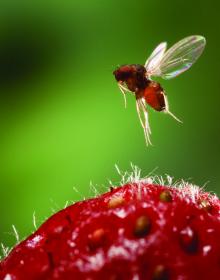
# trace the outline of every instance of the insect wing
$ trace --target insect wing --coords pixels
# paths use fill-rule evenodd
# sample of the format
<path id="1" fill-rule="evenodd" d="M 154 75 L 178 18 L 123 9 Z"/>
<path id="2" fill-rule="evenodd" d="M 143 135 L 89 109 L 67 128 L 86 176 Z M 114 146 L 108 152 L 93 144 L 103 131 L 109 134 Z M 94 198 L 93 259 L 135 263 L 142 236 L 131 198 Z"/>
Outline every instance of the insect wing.
<path id="1" fill-rule="evenodd" d="M 178 42 L 167 51 L 160 62 L 160 65 L 158 69 L 155 69 L 154 73 L 152 75 L 156 76 L 160 76 L 165 79 L 170 79 L 175 77 L 187 70 L 192 66 L 202 53 L 204 49 L 206 42 L 205 38 L 202 36 L 196 35 L 194 36 L 190 36 L 185 38 Z"/>
<path id="2" fill-rule="evenodd" d="M 155 73 L 159 66 L 162 59 L 164 55 L 166 50 L 167 44 L 166 42 L 162 42 L 164 43 L 160 43 L 155 49 L 147 60 L 145 64 L 145 67 L 147 71 L 147 75 L 150 76 L 153 74 L 151 73 Z"/>

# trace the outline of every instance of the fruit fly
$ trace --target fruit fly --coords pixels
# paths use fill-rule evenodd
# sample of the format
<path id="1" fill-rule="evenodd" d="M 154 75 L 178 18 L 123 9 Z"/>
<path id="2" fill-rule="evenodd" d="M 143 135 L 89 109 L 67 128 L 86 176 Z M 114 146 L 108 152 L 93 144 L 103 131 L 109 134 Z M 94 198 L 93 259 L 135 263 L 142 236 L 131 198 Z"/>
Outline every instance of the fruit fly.
<path id="1" fill-rule="evenodd" d="M 125 108 L 126 106 L 126 93 L 130 92 L 136 96 L 136 106 L 141 125 L 143 127 L 146 143 L 152 145 L 150 138 L 151 131 L 148 118 L 147 104 L 148 105 L 157 111 L 166 113 L 170 115 L 179 122 L 181 122 L 174 114 L 170 112 L 169 107 L 168 100 L 164 90 L 159 83 L 150 79 L 153 77 L 160 77 L 164 79 L 171 79 L 179 75 L 190 68 L 200 56 L 204 49 L 206 42 L 205 38 L 203 36 L 195 35 L 184 38 L 175 44 L 167 51 L 167 43 L 163 42 L 158 45 L 147 60 L 145 65 L 135 64 L 124 65 L 117 68 L 113 73 L 118 83 L 119 88 L 123 94 L 125 99 Z"/>

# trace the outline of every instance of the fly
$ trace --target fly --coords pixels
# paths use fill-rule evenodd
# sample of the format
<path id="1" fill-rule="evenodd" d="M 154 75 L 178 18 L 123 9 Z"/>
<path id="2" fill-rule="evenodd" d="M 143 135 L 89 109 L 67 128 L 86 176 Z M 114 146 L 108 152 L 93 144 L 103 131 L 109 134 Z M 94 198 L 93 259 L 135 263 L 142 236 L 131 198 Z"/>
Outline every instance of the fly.
<path id="1" fill-rule="evenodd" d="M 181 122 L 174 114 L 170 112 L 169 107 L 168 100 L 164 90 L 158 82 L 152 80 L 152 77 L 160 77 L 164 79 L 171 79 L 179 75 L 189 69 L 195 62 L 203 52 L 206 42 L 205 38 L 203 36 L 195 35 L 184 38 L 175 44 L 167 51 L 167 43 L 163 42 L 158 45 L 147 60 L 145 65 L 135 64 L 124 65 L 117 68 L 113 73 L 118 83 L 119 88 L 123 94 L 125 101 L 125 107 L 126 105 L 126 93 L 130 92 L 136 96 L 136 106 L 139 119 L 142 127 L 143 127 L 146 143 L 152 145 L 150 138 L 151 131 L 148 118 L 147 104 L 148 105 L 157 111 L 166 113 L 170 115 L 179 122 Z"/>

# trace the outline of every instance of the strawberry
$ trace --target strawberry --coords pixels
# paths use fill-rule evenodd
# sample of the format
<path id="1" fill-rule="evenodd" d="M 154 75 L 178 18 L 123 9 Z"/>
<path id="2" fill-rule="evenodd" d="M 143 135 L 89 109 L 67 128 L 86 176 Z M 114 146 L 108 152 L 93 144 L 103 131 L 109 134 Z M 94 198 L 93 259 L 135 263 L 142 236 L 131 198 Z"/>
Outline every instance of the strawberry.
<path id="1" fill-rule="evenodd" d="M 220 200 L 215 196 L 203 191 L 199 188 L 185 183 L 179 187 L 165 186 L 153 183 L 146 179 L 126 184 L 94 198 L 78 202 L 58 212 L 41 225 L 37 231 L 15 247 L 0 264 L 0 280 L 42 279 L 89 280 L 95 279 L 114 280 L 195 280 L 220 279 Z"/>

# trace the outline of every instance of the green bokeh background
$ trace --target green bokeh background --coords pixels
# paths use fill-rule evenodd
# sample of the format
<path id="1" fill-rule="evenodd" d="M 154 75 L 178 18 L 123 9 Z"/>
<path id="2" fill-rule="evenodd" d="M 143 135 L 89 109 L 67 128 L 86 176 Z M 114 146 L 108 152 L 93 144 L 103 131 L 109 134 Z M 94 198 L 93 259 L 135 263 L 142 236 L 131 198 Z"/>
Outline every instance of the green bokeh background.
<path id="1" fill-rule="evenodd" d="M 177 179 L 183 178 L 199 185 L 209 182 L 206 188 L 220 194 L 219 145 L 220 141 L 219 126 L 220 115 L 219 74 L 219 49 L 220 45 L 219 32 L 219 1 L 192 1 L 118 0 L 102 1 L 98 0 L 64 1 L 0 1 L 0 108 L 1 124 L 0 151 L 1 155 L 0 180 L 0 241 L 9 247 L 16 242 L 12 232 L 12 223 L 16 227 L 22 239 L 34 229 L 32 218 L 34 211 L 38 225 L 53 212 L 63 207 L 67 201 L 71 202 L 92 195 L 89 186 L 91 180 L 101 192 L 110 178 L 114 183 L 120 180 L 114 167 L 115 163 L 123 170 L 131 170 L 130 162 L 139 166 L 145 176 L 155 168 L 158 175 L 168 174 Z M 128 105 L 125 111 L 122 96 L 111 73 L 118 64 L 135 63 L 143 63 L 156 45 L 165 39 L 170 45 L 191 34 L 201 34 L 207 38 L 207 46 L 204 53 L 192 69 L 175 79 L 161 82 L 167 93 L 172 111 L 184 121 L 183 126 L 165 114 L 150 111 L 153 147 L 146 148 L 143 133 L 137 115 L 133 96 L 128 96 Z M 73 187 L 77 188 L 80 193 L 74 192 Z"/>

